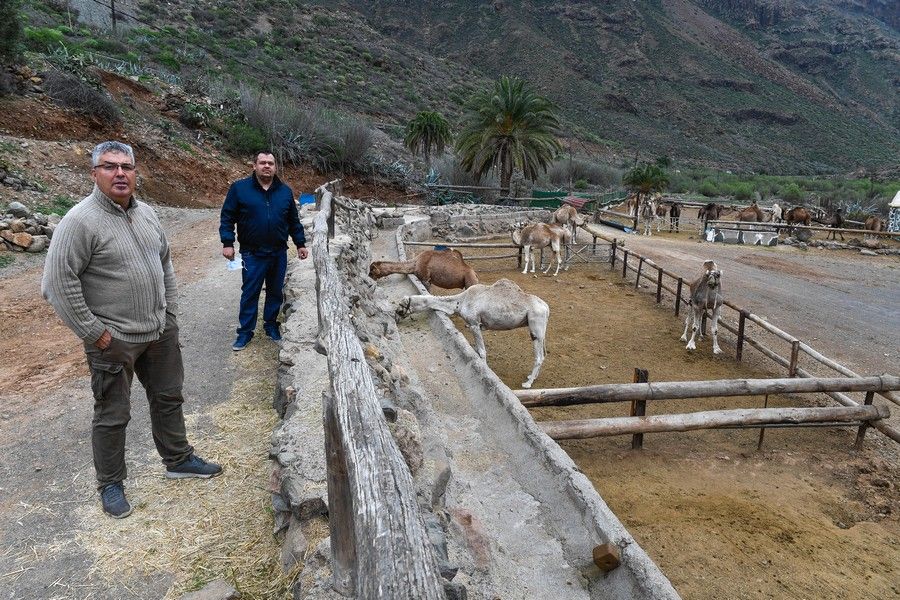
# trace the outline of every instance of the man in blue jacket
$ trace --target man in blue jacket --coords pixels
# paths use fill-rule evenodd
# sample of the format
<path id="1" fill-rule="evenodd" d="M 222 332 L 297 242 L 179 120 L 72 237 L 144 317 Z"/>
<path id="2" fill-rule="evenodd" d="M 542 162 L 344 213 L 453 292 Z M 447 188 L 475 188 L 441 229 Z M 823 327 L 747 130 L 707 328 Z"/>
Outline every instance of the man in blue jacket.
<path id="1" fill-rule="evenodd" d="M 289 235 L 297 248 L 297 255 L 302 260 L 307 258 L 304 229 L 300 222 L 292 190 L 277 177 L 277 167 L 272 152 L 262 151 L 255 155 L 253 175 L 232 183 L 221 210 L 220 237 L 223 247 L 222 255 L 229 260 L 234 260 L 235 224 L 243 263 L 239 323 L 236 340 L 232 347 L 234 351 L 243 350 L 252 338 L 256 327 L 259 297 L 264 283 L 266 288 L 263 316 L 265 333 L 274 340 L 280 342 L 281 336 L 277 319 L 283 300 L 283 289 L 287 263 L 286 242 Z"/>

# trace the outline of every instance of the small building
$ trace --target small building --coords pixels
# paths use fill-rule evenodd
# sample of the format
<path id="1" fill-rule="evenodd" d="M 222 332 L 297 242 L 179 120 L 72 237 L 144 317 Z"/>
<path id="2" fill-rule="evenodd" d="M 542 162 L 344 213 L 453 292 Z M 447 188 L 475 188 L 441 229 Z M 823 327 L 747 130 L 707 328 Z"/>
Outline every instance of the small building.
<path id="1" fill-rule="evenodd" d="M 894 232 L 900 232 L 900 190 L 898 190 L 888 207 L 888 216 L 887 231 Z"/>

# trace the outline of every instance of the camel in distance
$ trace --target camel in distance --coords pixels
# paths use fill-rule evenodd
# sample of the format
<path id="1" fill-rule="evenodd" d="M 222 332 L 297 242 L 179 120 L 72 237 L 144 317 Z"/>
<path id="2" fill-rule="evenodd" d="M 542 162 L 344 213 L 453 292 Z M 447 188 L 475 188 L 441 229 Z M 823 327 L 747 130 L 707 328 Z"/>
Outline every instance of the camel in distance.
<path id="1" fill-rule="evenodd" d="M 475 271 L 463 258 L 462 254 L 458 250 L 452 249 L 426 250 L 410 261 L 375 261 L 370 264 L 369 275 L 372 279 L 376 280 L 391 274 L 415 274 L 428 290 L 433 285 L 446 289 L 468 288 L 478 283 L 478 278 Z"/>
<path id="2" fill-rule="evenodd" d="M 540 371 L 545 355 L 545 338 L 549 315 L 549 305 L 538 296 L 524 292 L 518 285 L 507 279 L 501 279 L 491 285 L 477 284 L 458 294 L 446 296 L 416 295 L 403 298 L 397 310 L 397 317 L 402 318 L 409 314 L 431 309 L 451 315 L 459 314 L 472 333 L 476 351 L 481 358 L 486 360 L 486 350 L 481 330 L 502 331 L 528 327 L 533 344 L 535 359 L 534 366 L 526 381 L 522 383 L 522 388 L 530 388 Z"/>

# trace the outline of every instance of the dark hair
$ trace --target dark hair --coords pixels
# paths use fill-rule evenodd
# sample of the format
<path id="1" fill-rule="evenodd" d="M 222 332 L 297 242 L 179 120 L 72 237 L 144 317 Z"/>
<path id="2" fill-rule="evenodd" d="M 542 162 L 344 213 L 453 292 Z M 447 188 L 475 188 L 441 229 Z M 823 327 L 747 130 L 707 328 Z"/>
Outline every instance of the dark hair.
<path id="1" fill-rule="evenodd" d="M 254 164 L 258 161 L 259 155 L 263 154 L 272 155 L 274 159 L 274 154 L 271 150 L 265 149 L 261 149 L 263 150 L 259 150 L 254 153 Z"/>

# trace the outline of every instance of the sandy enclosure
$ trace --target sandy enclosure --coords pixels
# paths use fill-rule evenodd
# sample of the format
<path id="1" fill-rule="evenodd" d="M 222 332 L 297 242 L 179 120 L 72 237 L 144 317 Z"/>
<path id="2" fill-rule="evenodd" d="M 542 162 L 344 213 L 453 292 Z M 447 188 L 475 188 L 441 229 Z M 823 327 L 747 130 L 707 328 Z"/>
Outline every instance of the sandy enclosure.
<path id="1" fill-rule="evenodd" d="M 644 451 L 631 451 L 629 435 L 562 442 L 565 449 L 685 599 L 755 598 L 900 598 L 900 476 L 870 448 L 853 451 L 856 428 L 768 429 L 761 452 L 756 449 L 760 430 L 722 430 L 644 435 Z M 713 356 L 709 338 L 702 339 L 696 353 L 688 353 L 679 339 L 684 322 L 674 316 L 672 297 L 664 292 L 662 304 L 655 304 L 655 288 L 634 289 L 633 273 L 627 281 L 603 263 L 575 264 L 557 277 L 522 275 L 515 267 L 515 259 L 473 261 L 483 284 L 505 277 L 547 301 L 551 310 L 547 336 L 547 357 L 534 388 L 632 382 L 634 367 L 649 369 L 650 381 L 695 380 L 785 376 L 754 350 L 745 348 L 744 363 L 735 361 L 733 337 L 719 328 L 724 355 Z M 505 332 L 485 332 L 489 366 L 512 388 L 518 389 L 532 367 L 533 350 L 526 328 Z M 763 406 L 763 397 L 740 397 L 648 402 L 647 414 Z M 536 421 L 628 415 L 629 403 L 532 409 Z M 768 406 L 835 405 L 826 395 L 806 395 L 794 397 L 769 396 Z M 465 255 L 508 254 L 508 249 L 461 249 Z M 472 339 L 459 319 L 456 324 Z"/>

